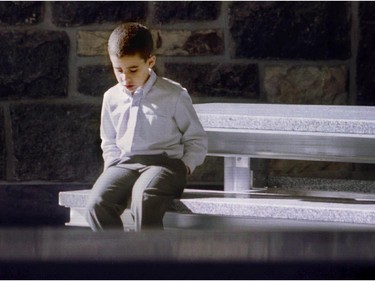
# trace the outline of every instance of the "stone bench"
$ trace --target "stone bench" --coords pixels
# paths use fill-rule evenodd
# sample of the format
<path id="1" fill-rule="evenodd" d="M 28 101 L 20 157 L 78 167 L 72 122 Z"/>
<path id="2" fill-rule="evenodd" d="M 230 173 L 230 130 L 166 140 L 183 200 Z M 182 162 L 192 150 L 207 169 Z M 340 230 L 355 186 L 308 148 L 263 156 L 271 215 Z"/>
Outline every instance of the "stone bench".
<path id="1" fill-rule="evenodd" d="M 356 163 L 375 163 L 375 110 L 371 107 L 346 106 L 294 105 L 260 104 L 195 104 L 197 113 L 208 135 L 208 156 L 224 156 L 224 192 L 186 190 L 182 198 L 174 201 L 172 209 L 175 213 L 209 215 L 241 219 L 247 217 L 277 220 L 281 219 L 372 225 L 375 225 L 374 197 L 370 194 L 324 193 L 294 196 L 286 194 L 280 195 L 280 191 L 256 189 L 252 186 L 251 158 L 284 159 L 345 162 Z M 69 225 L 85 225 L 82 215 L 88 191 L 60 192 L 60 205 L 71 208 L 71 220 Z M 131 218 L 126 211 L 122 217 L 126 227 L 131 228 Z M 173 218 L 167 215 L 166 220 Z"/>
<path id="2" fill-rule="evenodd" d="M 277 104 L 233 104 L 215 103 L 194 105 L 200 119 L 208 135 L 209 147 L 209 156 L 225 156 L 224 191 L 240 191 L 252 189 L 252 174 L 250 164 L 250 158 L 305 160 L 347 162 L 354 163 L 375 163 L 375 112 L 374 107 L 356 106 L 293 105 Z"/>

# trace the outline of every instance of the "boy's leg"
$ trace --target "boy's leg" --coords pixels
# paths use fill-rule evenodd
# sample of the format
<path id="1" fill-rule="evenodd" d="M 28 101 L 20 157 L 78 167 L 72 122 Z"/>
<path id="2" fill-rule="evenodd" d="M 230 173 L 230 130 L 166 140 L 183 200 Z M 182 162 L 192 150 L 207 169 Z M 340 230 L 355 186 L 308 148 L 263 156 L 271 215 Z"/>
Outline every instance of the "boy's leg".
<path id="1" fill-rule="evenodd" d="M 173 199 L 181 196 L 186 183 L 186 168 L 182 161 L 177 159 L 169 159 L 167 165 L 160 166 L 152 165 L 147 167 L 140 171 L 141 175 L 135 183 L 133 188 L 131 208 L 135 223 L 135 230 L 138 231 L 148 229 L 163 229 L 163 216 L 171 204 Z"/>
<path id="2" fill-rule="evenodd" d="M 113 166 L 105 170 L 97 180 L 92 189 L 90 195 L 86 210 L 86 218 L 92 230 L 97 231 L 108 229 L 119 229 L 123 230 L 123 224 L 120 217 L 123 212 L 126 208 L 131 195 L 132 188 L 139 175 L 138 170 L 127 169 L 123 167 Z"/>

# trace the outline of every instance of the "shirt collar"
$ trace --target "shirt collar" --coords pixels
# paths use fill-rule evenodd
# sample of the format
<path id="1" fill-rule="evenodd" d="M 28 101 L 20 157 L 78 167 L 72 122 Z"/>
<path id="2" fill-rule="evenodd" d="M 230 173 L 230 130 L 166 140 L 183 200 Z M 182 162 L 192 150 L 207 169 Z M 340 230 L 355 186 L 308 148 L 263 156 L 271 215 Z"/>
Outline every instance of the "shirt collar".
<path id="1" fill-rule="evenodd" d="M 149 72 L 150 76 L 146 83 L 144 84 L 143 89 L 143 95 L 145 95 L 149 92 L 156 81 L 157 77 L 156 73 L 151 69 L 149 69 Z"/>

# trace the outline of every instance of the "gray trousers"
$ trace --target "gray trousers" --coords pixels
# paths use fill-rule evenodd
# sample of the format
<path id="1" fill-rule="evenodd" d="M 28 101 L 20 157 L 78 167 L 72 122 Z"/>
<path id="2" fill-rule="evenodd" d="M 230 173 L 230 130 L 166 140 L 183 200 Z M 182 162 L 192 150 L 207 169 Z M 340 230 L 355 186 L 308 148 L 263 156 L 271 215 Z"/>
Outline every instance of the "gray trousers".
<path id="1" fill-rule="evenodd" d="M 135 231 L 139 231 L 147 229 L 163 228 L 163 216 L 171 204 L 173 199 L 177 198 L 181 195 L 186 184 L 186 168 L 183 162 L 178 159 L 171 159 L 164 155 L 149 155 L 145 156 L 136 156 L 108 168 L 98 178 L 91 191 L 86 210 L 86 218 L 92 230 L 97 231 L 108 229 L 123 229 L 123 224 L 120 217 L 129 204 L 135 225 Z"/>

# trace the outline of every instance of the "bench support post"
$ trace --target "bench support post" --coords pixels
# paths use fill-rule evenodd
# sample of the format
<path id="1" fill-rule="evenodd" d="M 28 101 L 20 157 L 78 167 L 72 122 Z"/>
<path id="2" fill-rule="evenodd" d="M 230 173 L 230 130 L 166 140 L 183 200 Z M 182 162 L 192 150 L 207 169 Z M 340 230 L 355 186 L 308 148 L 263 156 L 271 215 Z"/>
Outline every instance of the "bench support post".
<path id="1" fill-rule="evenodd" d="M 252 171 L 250 169 L 250 157 L 237 156 L 235 157 L 224 157 L 224 191 L 247 191 L 252 189 L 253 179 Z"/>

